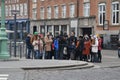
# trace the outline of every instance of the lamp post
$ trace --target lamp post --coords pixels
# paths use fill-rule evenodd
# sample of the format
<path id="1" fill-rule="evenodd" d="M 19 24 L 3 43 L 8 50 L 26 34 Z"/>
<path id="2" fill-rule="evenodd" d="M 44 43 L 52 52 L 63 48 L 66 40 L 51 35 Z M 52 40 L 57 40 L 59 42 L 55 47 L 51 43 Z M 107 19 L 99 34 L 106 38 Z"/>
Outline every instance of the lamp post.
<path id="1" fill-rule="evenodd" d="M 1 2 L 1 22 L 0 35 L 0 59 L 6 59 L 10 58 L 10 54 L 8 53 L 7 44 L 7 40 L 8 40 L 5 26 L 5 0 L 0 0 Z"/>
<path id="2" fill-rule="evenodd" d="M 16 22 L 16 16 L 19 12 L 19 10 L 11 10 L 12 15 L 14 15 L 14 57 L 16 57 L 16 37 L 17 33 Z"/>

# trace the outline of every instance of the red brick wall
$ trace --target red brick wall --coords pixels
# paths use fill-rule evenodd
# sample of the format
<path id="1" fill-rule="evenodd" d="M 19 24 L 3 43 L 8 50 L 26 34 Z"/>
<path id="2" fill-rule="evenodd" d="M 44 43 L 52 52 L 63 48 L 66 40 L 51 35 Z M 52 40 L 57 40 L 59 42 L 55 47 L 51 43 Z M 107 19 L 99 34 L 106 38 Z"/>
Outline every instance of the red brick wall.
<path id="1" fill-rule="evenodd" d="M 70 4 L 73 4 L 71 3 L 75 4 L 75 16 L 77 16 L 76 12 L 77 14 L 77 5 L 76 7 L 77 3 L 77 0 L 48 0 L 42 1 L 38 0 L 37 5 L 37 12 L 38 10 L 37 15 L 37 19 L 40 19 L 40 8 L 42 5 L 45 9 L 45 20 L 47 17 L 47 8 L 49 5 L 52 9 L 51 8 L 52 12 L 51 18 L 54 18 L 54 6 L 59 6 L 59 17 L 57 18 L 61 18 L 61 14 L 62 10 L 61 12 L 62 8 L 61 10 L 62 5 L 66 5 L 66 16 L 68 19 L 69 15 L 69 8 Z M 32 19 L 32 0 L 30 3 L 31 6 L 30 7 L 30 16 Z M 80 1 L 81 0 L 79 0 L 79 1 Z"/>

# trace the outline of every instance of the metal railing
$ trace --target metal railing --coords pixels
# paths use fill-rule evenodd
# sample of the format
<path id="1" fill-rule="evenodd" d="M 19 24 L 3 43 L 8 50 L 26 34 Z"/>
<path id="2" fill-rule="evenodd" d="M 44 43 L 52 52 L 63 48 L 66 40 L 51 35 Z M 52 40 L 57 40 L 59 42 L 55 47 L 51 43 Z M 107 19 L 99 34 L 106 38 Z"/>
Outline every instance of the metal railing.
<path id="1" fill-rule="evenodd" d="M 19 41 L 17 42 L 16 43 L 16 57 L 21 57 L 19 58 L 26 57 L 27 50 L 26 45 L 27 44 L 23 41 Z M 10 55 L 10 57 L 15 57 L 14 48 L 14 41 L 8 41 L 8 51 Z"/>

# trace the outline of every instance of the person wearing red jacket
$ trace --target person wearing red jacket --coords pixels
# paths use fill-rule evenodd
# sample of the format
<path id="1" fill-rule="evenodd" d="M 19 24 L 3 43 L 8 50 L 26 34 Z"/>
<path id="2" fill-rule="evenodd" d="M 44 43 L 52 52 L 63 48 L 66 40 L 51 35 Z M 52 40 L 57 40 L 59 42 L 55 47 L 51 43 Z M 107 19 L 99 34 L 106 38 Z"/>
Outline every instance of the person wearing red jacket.
<path id="1" fill-rule="evenodd" d="M 101 49 L 102 51 L 102 40 L 98 34 L 97 38 L 98 36 L 98 62 L 101 62 L 102 58 Z"/>

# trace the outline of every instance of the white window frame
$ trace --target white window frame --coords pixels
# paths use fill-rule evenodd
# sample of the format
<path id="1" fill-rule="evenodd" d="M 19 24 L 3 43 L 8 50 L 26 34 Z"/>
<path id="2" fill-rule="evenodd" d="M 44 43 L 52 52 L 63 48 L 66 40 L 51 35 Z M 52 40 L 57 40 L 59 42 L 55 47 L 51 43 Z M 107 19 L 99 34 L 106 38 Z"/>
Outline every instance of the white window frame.
<path id="1" fill-rule="evenodd" d="M 36 3 L 38 1 L 36 0 L 32 0 L 33 3 Z"/>
<path id="2" fill-rule="evenodd" d="M 103 25 L 104 23 L 105 18 L 106 14 L 106 4 L 104 3 L 100 3 L 98 7 L 99 8 L 98 11 L 98 17 L 99 25 Z M 100 19 L 101 14 L 102 16 Z M 105 11 L 104 9 L 105 6 Z M 102 19 L 101 20 L 101 18 L 102 18 Z"/>
<path id="3" fill-rule="evenodd" d="M 52 32 L 52 27 L 53 26 L 49 25 L 47 27 L 47 32 L 53 33 Z"/>
<path id="4" fill-rule="evenodd" d="M 119 18 L 120 15 L 120 4 L 117 0 L 116 2 L 112 2 L 112 25 L 119 25 L 120 21 L 120 18 L 119 20 L 120 17 Z M 113 21 L 113 16 L 115 12 L 115 24 Z M 119 10 L 117 10 L 117 3 L 119 7 Z M 115 5 L 115 10 L 113 9 L 113 5 Z M 117 13 L 118 11 L 118 16 L 116 15 Z M 117 21 L 117 17 L 118 19 L 118 24 Z"/>
<path id="5" fill-rule="evenodd" d="M 5 5 L 5 16 L 7 17 L 9 15 L 8 12 L 9 8 L 8 10 L 8 5 Z"/>
<path id="6" fill-rule="evenodd" d="M 43 19 L 44 19 L 45 9 L 46 8 L 42 7 L 40 9 L 40 18 Z"/>
<path id="7" fill-rule="evenodd" d="M 26 16 L 28 12 L 27 5 L 27 3 L 24 3 L 24 15 Z"/>
<path id="8" fill-rule="evenodd" d="M 51 19 L 51 7 L 49 5 L 47 8 L 47 18 L 50 19 Z"/>
<path id="9" fill-rule="evenodd" d="M 15 4 L 12 4 L 12 10 L 15 10 Z"/>
<path id="10" fill-rule="evenodd" d="M 75 17 L 75 5 L 74 4 L 70 4 L 70 16 L 71 18 Z"/>
<path id="11" fill-rule="evenodd" d="M 12 11 L 12 6 L 10 4 L 9 7 L 9 16 L 12 16 L 11 9 Z"/>
<path id="12" fill-rule="evenodd" d="M 58 6 L 54 6 L 54 18 L 58 18 L 59 14 L 59 7 Z"/>
<path id="13" fill-rule="evenodd" d="M 20 16 L 23 16 L 23 9 L 24 11 L 23 7 L 24 8 L 22 3 L 21 5 L 20 3 Z"/>
<path id="14" fill-rule="evenodd" d="M 19 4 L 16 4 L 16 10 L 20 11 L 20 7 Z M 17 15 L 19 15 L 18 13 Z"/>
<path id="15" fill-rule="evenodd" d="M 37 8 L 33 8 L 32 11 L 32 19 L 35 20 L 37 19 Z"/>
<path id="16" fill-rule="evenodd" d="M 83 11 L 84 17 L 89 17 L 90 15 L 90 3 L 88 2 L 86 3 L 84 3 L 84 10 Z"/>
<path id="17" fill-rule="evenodd" d="M 66 18 L 66 5 L 62 5 L 62 18 Z"/>

